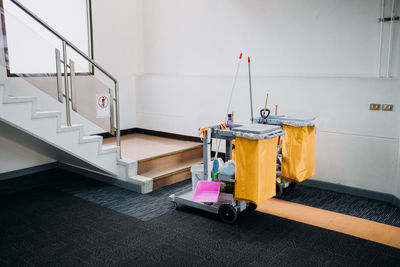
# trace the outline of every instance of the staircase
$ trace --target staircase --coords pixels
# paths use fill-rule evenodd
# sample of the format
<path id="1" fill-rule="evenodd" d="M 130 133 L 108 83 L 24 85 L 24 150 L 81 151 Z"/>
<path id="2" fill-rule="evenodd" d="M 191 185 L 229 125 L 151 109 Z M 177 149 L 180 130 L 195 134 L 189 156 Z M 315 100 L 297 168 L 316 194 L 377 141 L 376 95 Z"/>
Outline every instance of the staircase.
<path id="1" fill-rule="evenodd" d="M 136 188 L 139 193 L 148 193 L 156 189 L 191 177 L 190 166 L 201 162 L 202 151 L 200 146 L 142 160 L 132 160 L 121 157 L 120 134 L 120 108 L 119 85 L 118 80 L 72 43 L 28 9 L 17 0 L 9 0 L 13 5 L 40 25 L 59 41 L 58 45 L 41 40 L 41 45 L 45 47 L 46 53 L 55 55 L 50 64 L 55 64 L 54 69 L 44 75 L 36 77 L 30 77 L 23 74 L 15 74 L 14 81 L 9 80 L 10 66 L 9 62 L 13 63 L 13 57 L 8 55 L 9 48 L 6 36 L 4 20 L 0 21 L 3 37 L 0 41 L 0 74 L 5 81 L 0 81 L 0 121 L 11 128 L 14 133 L 24 133 L 29 136 L 26 146 L 34 147 L 29 141 L 39 141 L 47 147 L 41 149 L 46 153 L 52 154 L 48 150 L 60 152 L 56 159 L 62 163 L 68 164 L 105 174 L 114 185 L 117 178 L 119 184 L 124 183 L 134 184 L 131 188 Z M 92 109 L 87 115 L 85 109 L 78 108 L 78 104 L 91 106 L 90 93 L 97 97 L 98 92 L 105 103 L 104 99 L 108 99 L 109 114 L 104 115 L 103 122 L 109 124 L 110 133 L 116 136 L 115 145 L 105 145 L 101 136 L 86 136 L 83 124 L 72 124 L 72 115 L 83 117 L 82 123 L 89 127 L 87 123 L 97 121 L 98 117 Z M 57 111 L 38 111 L 37 106 L 37 97 L 31 96 L 10 96 L 10 85 L 23 80 L 28 83 L 18 84 L 33 90 L 37 89 L 53 97 L 47 102 L 52 101 L 58 102 Z M 0 15 L 7 18 L 11 25 L 18 25 L 18 30 L 24 29 L 24 33 L 34 36 L 32 28 L 0 7 Z M 35 65 L 37 61 L 32 62 L 31 55 L 38 53 L 34 46 L 28 46 L 22 50 L 19 50 L 18 55 L 23 58 L 27 65 Z M 75 62 L 80 62 L 83 58 L 91 70 L 82 74 L 75 73 Z M 62 119 L 63 113 L 58 109 L 65 110 L 65 123 Z M 71 49 L 74 53 L 66 53 L 67 49 Z M 89 95 L 78 94 L 83 92 Z M 102 125 L 96 124 L 106 130 Z"/>
<path id="2" fill-rule="evenodd" d="M 138 185 L 138 192 L 145 193 L 153 192 L 153 179 L 137 175 L 138 166 L 138 162 L 123 158 L 119 159 L 120 147 L 113 145 L 103 145 L 103 138 L 100 136 L 83 136 L 84 130 L 83 125 L 77 125 L 66 126 L 61 123 L 61 111 L 38 111 L 36 107 L 37 105 L 37 98 L 32 96 L 18 97 L 9 96 L 8 82 L 0 82 L 0 120 L 64 152 L 106 173 L 112 179 L 117 179 Z"/>

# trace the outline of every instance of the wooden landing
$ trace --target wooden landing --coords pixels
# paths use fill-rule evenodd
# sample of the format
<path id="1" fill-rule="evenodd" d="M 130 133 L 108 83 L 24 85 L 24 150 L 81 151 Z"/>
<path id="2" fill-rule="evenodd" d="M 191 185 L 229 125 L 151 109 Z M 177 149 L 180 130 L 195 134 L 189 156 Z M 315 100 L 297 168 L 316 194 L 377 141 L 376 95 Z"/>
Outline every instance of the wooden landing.
<path id="1" fill-rule="evenodd" d="M 142 134 L 129 134 L 121 137 L 121 151 L 122 157 L 138 161 L 138 174 L 149 178 L 153 179 L 153 190 L 191 178 L 191 174 L 190 170 L 191 166 L 202 162 L 202 144 L 195 142 L 185 141 Z M 103 144 L 111 144 L 115 142 L 115 138 L 105 138 Z"/>

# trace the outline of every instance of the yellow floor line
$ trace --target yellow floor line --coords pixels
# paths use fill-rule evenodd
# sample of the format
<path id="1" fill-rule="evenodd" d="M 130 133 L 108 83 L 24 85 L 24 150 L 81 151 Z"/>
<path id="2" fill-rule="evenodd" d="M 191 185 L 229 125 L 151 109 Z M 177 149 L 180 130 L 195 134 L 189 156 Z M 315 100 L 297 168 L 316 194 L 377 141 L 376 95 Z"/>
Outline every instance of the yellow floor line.
<path id="1" fill-rule="evenodd" d="M 400 248 L 400 228 L 356 217 L 316 208 L 277 199 L 270 199 L 258 206 L 257 211 L 281 217 L 315 226 L 335 231 L 354 236 L 379 243 L 398 248 Z"/>

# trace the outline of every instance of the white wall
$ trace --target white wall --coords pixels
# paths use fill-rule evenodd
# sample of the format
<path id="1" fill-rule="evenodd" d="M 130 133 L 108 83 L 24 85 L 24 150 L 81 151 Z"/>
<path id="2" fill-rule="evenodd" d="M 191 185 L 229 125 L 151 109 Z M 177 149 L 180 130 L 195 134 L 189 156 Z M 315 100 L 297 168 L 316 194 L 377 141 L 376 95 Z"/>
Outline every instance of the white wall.
<path id="1" fill-rule="evenodd" d="M 0 166 L 0 174 L 21 169 L 37 166 L 49 163 L 54 162 L 54 160 L 50 158 L 38 153 L 7 138 L 1 135 L 1 127 L 0 130 Z"/>
<path id="2" fill-rule="evenodd" d="M 122 129 L 137 127 L 197 136 L 197 127 L 213 124 L 223 119 L 239 52 L 252 56 L 252 63 L 255 113 L 262 107 L 266 93 L 270 93 L 270 107 L 279 104 L 279 114 L 296 115 L 315 115 L 319 117 L 317 140 L 316 174 L 315 179 L 388 193 L 400 195 L 399 141 L 400 133 L 399 108 L 400 79 L 377 79 L 379 25 L 376 21 L 379 14 L 379 0 L 332 0 L 328 1 L 308 0 L 275 0 L 271 1 L 253 0 L 172 0 L 168 1 L 158 0 L 113 1 L 98 0 L 92 1 L 93 9 L 94 56 L 96 61 L 118 78 L 120 85 Z M 248 83 L 246 62 L 242 62 L 242 67 L 232 106 L 237 122 L 247 122 L 249 117 Z M 400 73 L 399 27 L 395 26 L 392 76 L 398 77 Z M 395 105 L 395 112 L 370 112 L 367 106 L 371 103 L 391 103 Z M 387 51 L 387 26 L 385 26 L 383 54 Z M 386 61 L 383 57 L 381 74 L 385 74 Z"/>
<path id="3" fill-rule="evenodd" d="M 145 55 L 144 68 L 145 74 L 139 78 L 137 92 L 137 127 L 196 136 L 198 127 L 213 124 L 223 119 L 232 82 L 237 58 L 240 52 L 252 56 L 253 83 L 255 114 L 264 104 L 266 93 L 270 93 L 269 106 L 279 105 L 279 114 L 294 115 L 316 115 L 319 119 L 317 141 L 316 174 L 314 179 L 387 193 L 394 194 L 399 183 L 398 166 L 400 123 L 398 119 L 400 114 L 400 79 L 377 79 L 379 28 L 379 0 L 328 1 L 308 0 L 298 1 L 292 0 L 276 1 L 248 0 L 244 1 L 146 0 L 144 4 L 144 47 Z M 232 105 L 237 122 L 247 122 L 250 116 L 248 92 L 247 65 L 244 60 Z M 395 105 L 394 112 L 373 112 L 368 110 L 369 103 L 391 103 Z M 398 40 L 399 32 L 396 28 L 393 62 L 393 76 L 399 76 Z M 384 48 L 388 44 L 384 37 Z"/>
<path id="4" fill-rule="evenodd" d="M 133 0 L 129 1 L 119 0 L 110 2 L 105 0 L 92 1 L 94 44 L 94 56 L 96 61 L 117 78 L 119 82 L 121 105 L 121 129 L 136 127 L 136 102 L 135 98 L 136 92 L 136 79 L 134 74 L 142 73 L 142 59 L 143 55 L 142 48 L 142 4 L 140 0 Z"/>

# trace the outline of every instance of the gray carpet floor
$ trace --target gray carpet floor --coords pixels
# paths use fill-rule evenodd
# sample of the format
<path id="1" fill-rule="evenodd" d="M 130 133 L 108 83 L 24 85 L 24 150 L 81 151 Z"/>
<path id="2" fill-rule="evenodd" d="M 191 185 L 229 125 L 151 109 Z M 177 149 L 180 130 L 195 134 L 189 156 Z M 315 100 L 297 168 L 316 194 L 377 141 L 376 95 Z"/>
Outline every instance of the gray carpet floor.
<path id="1" fill-rule="evenodd" d="M 168 198 L 172 194 L 191 187 L 191 181 L 187 180 L 155 191 L 149 194 L 144 195 L 121 188 L 110 185 L 63 170 L 59 169 L 52 169 L 52 170 L 8 180 L 0 182 L 0 196 L 23 190 L 44 186 L 51 187 L 61 191 L 132 217 L 142 221 L 148 221 L 170 212 L 173 208 Z M 306 186 L 299 184 L 292 190 L 286 190 L 281 199 L 305 205 L 341 213 L 400 227 L 400 209 L 389 203 L 335 192 L 327 190 L 323 190 Z"/>
<path id="2" fill-rule="evenodd" d="M 258 212 L 242 214 L 236 224 L 228 225 L 219 221 L 218 216 L 183 206 L 147 222 L 141 221 L 108 208 L 69 194 L 49 186 L 39 186 L 7 194 L 0 195 L 0 266 L 372 266 L 400 266 L 400 250 L 369 241 L 290 220 Z"/>

